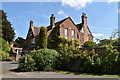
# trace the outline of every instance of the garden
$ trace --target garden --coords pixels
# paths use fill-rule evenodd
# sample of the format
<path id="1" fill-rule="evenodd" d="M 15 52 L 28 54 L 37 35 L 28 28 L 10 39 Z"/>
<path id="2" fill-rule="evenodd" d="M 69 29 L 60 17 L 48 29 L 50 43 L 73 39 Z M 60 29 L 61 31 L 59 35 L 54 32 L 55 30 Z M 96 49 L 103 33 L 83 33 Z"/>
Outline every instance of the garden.
<path id="1" fill-rule="evenodd" d="M 19 62 L 18 71 L 54 71 L 58 70 L 65 71 L 73 71 L 83 73 L 103 74 L 120 74 L 120 68 L 119 70 L 120 64 L 120 54 L 118 50 L 114 48 L 118 46 L 118 44 L 115 45 L 115 44 L 117 40 L 101 40 L 101 42 L 97 44 L 95 42 L 91 41 L 89 41 L 83 44 L 83 47 L 88 48 L 88 47 L 93 49 L 91 51 L 85 50 L 81 50 L 83 49 L 79 48 L 80 44 L 79 40 L 68 40 L 63 37 L 58 36 L 58 37 L 56 36 L 56 40 L 60 40 L 58 41 L 57 42 L 58 46 L 53 46 L 57 48 L 51 49 L 46 47 L 49 46 L 46 44 L 50 43 L 50 41 L 54 41 L 55 39 L 53 40 L 52 39 L 48 41 L 46 34 L 47 29 L 45 28 L 47 27 L 40 27 L 40 33 L 41 31 L 40 36 L 41 34 L 40 39 L 37 45 L 36 46 L 36 50 L 32 50 L 29 55 L 25 55 L 20 58 Z M 107 54 L 107 56 L 103 57 L 96 53 L 95 51 L 95 47 L 99 48 L 100 47 L 105 47 L 105 50 Z M 109 43 L 103 44 L 106 41 Z"/>

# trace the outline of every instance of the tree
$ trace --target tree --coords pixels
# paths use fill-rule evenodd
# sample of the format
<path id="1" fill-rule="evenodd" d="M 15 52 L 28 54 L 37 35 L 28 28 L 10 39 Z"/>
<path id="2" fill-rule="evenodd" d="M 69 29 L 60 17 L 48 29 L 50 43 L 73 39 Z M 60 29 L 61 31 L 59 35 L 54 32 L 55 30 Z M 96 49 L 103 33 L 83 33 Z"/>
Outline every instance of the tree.
<path id="1" fill-rule="evenodd" d="M 108 39 L 102 39 L 101 41 L 100 39 L 98 45 L 101 46 L 110 45 L 108 44 L 113 44 L 114 40 Z"/>
<path id="2" fill-rule="evenodd" d="M 0 27 L 2 27 L 2 35 L 1 35 L 3 39 L 9 42 L 10 42 L 14 39 L 15 35 L 14 29 L 11 27 L 11 23 L 7 20 L 6 12 L 5 14 L 4 11 L 0 10 L 0 15 L 3 15 L 1 16 L 0 17 L 1 17 L 0 20 L 1 21 L 3 22 L 1 23 Z M 1 31 L 1 30 L 0 29 L 0 31 Z"/>
<path id="3" fill-rule="evenodd" d="M 0 62 L 2 60 L 3 61 L 7 60 L 9 57 L 9 53 L 7 52 L 10 52 L 10 46 L 9 45 L 4 39 L 0 38 L 0 43 L 1 41 L 0 48 Z"/>
<path id="4" fill-rule="evenodd" d="M 0 46 L 0 50 L 6 52 L 10 52 L 10 47 L 8 43 L 3 39 L 1 37 L 0 42 L 3 44 L 1 45 Z"/>
<path id="5" fill-rule="evenodd" d="M 39 37 L 38 38 L 37 49 L 43 49 L 47 48 L 47 28 L 43 26 L 41 26 L 40 29 Z"/>
<path id="6" fill-rule="evenodd" d="M 15 40 L 19 45 L 20 47 L 24 48 L 25 46 L 25 39 L 21 37 L 19 37 Z"/>
<path id="7" fill-rule="evenodd" d="M 84 47 L 97 47 L 97 44 L 94 42 L 92 41 L 88 41 L 84 43 L 83 46 Z"/>

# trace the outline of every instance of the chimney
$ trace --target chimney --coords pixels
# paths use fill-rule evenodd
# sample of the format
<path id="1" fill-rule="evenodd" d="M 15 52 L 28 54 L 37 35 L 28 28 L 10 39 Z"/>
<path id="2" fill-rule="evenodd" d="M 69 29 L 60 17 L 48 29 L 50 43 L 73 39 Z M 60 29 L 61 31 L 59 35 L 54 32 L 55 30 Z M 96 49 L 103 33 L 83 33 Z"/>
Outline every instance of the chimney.
<path id="1" fill-rule="evenodd" d="M 87 25 L 87 18 L 86 13 L 82 13 L 82 23 L 85 25 Z"/>
<path id="2" fill-rule="evenodd" d="M 33 25 L 33 21 L 31 19 L 30 23 L 30 27 L 34 26 Z"/>
<path id="3" fill-rule="evenodd" d="M 55 27 L 55 17 L 53 13 L 50 18 L 50 23 L 51 29 Z"/>

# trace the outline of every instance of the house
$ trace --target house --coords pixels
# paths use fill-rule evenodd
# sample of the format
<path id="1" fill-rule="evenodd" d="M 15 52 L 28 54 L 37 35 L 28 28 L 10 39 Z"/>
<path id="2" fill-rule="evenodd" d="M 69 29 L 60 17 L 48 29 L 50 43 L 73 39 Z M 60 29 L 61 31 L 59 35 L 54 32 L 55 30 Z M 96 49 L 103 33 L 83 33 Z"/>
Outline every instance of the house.
<path id="1" fill-rule="evenodd" d="M 50 25 L 48 26 L 47 27 L 48 30 L 47 33 L 48 38 L 53 37 L 51 36 L 55 34 L 51 34 L 53 33 L 57 34 L 59 36 L 65 37 L 65 38 L 70 40 L 79 39 L 81 43 L 81 45 L 87 41 L 92 40 L 93 40 L 93 36 L 88 26 L 87 21 L 87 17 L 85 13 L 83 13 L 81 17 L 82 19 L 82 23 L 78 24 L 75 24 L 73 20 L 69 17 L 66 18 L 60 21 L 56 22 L 55 23 L 55 18 L 54 14 L 51 15 L 50 20 Z M 25 49 L 29 50 L 33 50 L 35 46 L 35 44 L 36 36 L 39 35 L 39 31 L 40 31 L 39 27 L 35 27 L 33 24 L 33 22 L 31 19 L 30 24 L 30 25 L 26 39 L 26 43 L 28 47 Z"/>
<path id="2" fill-rule="evenodd" d="M 20 48 L 19 44 L 16 42 L 14 41 L 9 44 L 11 45 L 10 48 L 11 46 L 10 57 L 9 58 L 13 60 L 14 60 L 18 61 L 19 59 L 23 54 L 23 48 Z"/>

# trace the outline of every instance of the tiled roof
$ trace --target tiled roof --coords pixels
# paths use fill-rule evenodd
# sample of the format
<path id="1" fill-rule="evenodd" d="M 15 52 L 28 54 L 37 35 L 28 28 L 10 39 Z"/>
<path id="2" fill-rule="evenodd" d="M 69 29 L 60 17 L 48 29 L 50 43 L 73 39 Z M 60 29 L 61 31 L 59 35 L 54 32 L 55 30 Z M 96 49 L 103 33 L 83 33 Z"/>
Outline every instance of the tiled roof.
<path id="1" fill-rule="evenodd" d="M 78 30 L 81 30 L 83 26 L 83 24 L 81 23 L 79 24 L 76 25 L 76 26 Z"/>
<path id="2" fill-rule="evenodd" d="M 68 17 L 64 19 L 55 23 L 55 27 L 57 27 L 63 22 L 67 19 L 70 17 Z M 48 29 L 49 30 L 50 25 L 47 27 Z"/>
<path id="3" fill-rule="evenodd" d="M 23 48 L 13 47 L 12 46 L 12 51 L 13 53 L 17 53 L 17 50 L 23 50 Z"/>
<path id="4" fill-rule="evenodd" d="M 34 36 L 40 35 L 39 34 L 40 28 L 38 27 L 32 26 L 31 28 Z"/>

